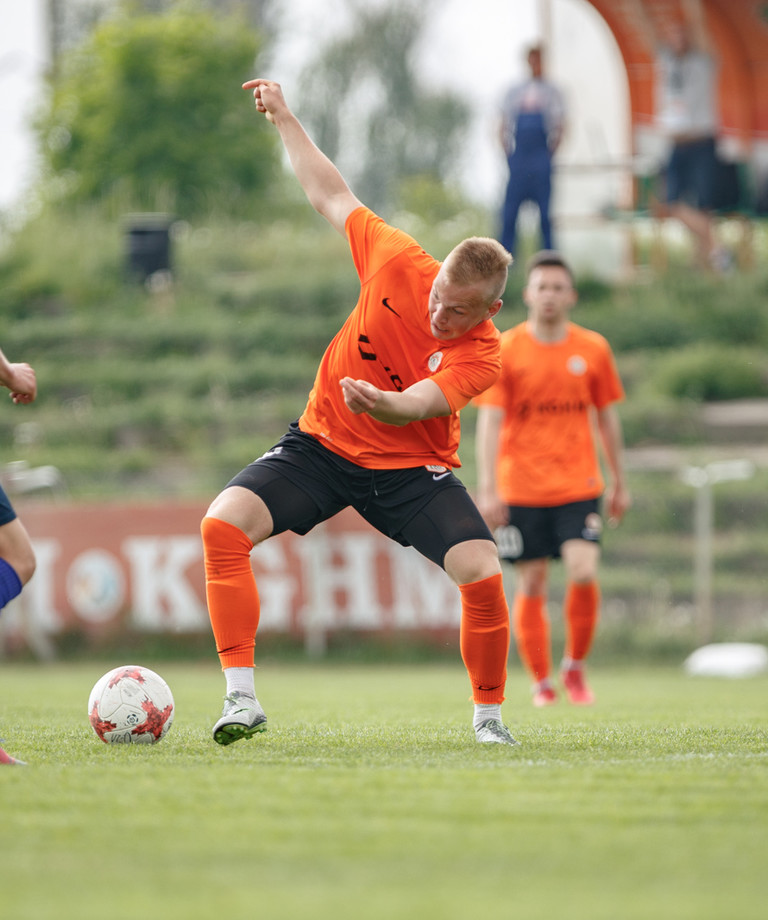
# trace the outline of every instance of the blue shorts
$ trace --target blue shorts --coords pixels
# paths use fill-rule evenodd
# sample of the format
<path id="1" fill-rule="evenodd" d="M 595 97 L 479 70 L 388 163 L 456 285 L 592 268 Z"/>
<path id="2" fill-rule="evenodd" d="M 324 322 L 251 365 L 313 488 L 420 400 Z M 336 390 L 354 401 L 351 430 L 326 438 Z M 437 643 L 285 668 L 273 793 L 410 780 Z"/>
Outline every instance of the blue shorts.
<path id="1" fill-rule="evenodd" d="M 498 528 L 495 534 L 501 559 L 512 562 L 545 558 L 560 558 L 562 544 L 569 540 L 577 539 L 599 544 L 602 530 L 602 519 L 599 512 L 599 499 L 592 499 L 556 506 L 543 507 L 509 506 L 509 525 Z"/>
<path id="2" fill-rule="evenodd" d="M 705 138 L 698 140 L 678 144 L 673 147 L 666 173 L 666 203 L 684 202 L 700 210 L 709 210 L 714 207 L 717 178 L 718 162 L 714 138 Z"/>
<path id="3" fill-rule="evenodd" d="M 441 567 L 448 549 L 459 543 L 477 539 L 493 541 L 492 535 L 463 484 L 449 469 L 424 467 L 374 470 L 361 467 L 335 454 L 312 436 L 300 430 L 294 421 L 279 443 L 239 473 L 227 485 L 248 488 L 265 502 L 273 521 L 273 535 L 289 530 L 302 535 L 347 507 L 353 507 L 369 523 L 380 532 L 404 546 L 411 546 Z"/>
<path id="4" fill-rule="evenodd" d="M 0 485 L 0 527 L 16 519 L 16 514 L 7 495 Z"/>

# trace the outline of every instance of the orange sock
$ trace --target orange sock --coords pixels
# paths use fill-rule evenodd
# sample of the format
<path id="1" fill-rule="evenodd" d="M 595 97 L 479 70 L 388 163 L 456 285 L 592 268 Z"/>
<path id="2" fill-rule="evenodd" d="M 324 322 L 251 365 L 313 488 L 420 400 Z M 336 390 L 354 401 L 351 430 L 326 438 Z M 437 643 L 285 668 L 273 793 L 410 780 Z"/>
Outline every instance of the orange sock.
<path id="1" fill-rule="evenodd" d="M 585 583 L 569 583 L 566 593 L 564 610 L 567 634 L 565 657 L 577 661 L 583 660 L 589 653 L 597 624 L 600 599 L 600 590 L 596 581 Z"/>
<path id="2" fill-rule="evenodd" d="M 231 667 L 254 667 L 255 638 L 260 614 L 259 597 L 250 561 L 250 555 L 253 545 L 247 535 L 232 524 L 206 516 L 200 524 L 204 548 L 207 599 L 210 619 L 222 668 Z"/>
<path id="3" fill-rule="evenodd" d="M 508 609 L 504 593 L 502 577 L 500 573 L 480 581 L 459 586 L 462 599 L 462 612 L 460 636 L 461 655 L 469 675 L 475 703 L 500 704 L 504 699 L 510 634 Z"/>
<path id="4" fill-rule="evenodd" d="M 514 631 L 520 658 L 537 683 L 549 677 L 551 670 L 550 637 L 549 621 L 545 607 L 545 599 L 541 596 L 529 596 L 517 594 L 514 603 Z"/>

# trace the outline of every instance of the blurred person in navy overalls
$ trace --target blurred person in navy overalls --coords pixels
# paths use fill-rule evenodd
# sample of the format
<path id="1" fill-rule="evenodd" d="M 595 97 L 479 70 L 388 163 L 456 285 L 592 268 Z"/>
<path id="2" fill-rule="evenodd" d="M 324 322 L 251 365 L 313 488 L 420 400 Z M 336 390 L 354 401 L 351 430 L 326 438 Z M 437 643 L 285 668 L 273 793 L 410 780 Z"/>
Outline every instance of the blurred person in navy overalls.
<path id="1" fill-rule="evenodd" d="M 550 207 L 552 176 L 552 158 L 562 138 L 564 126 L 565 108 L 562 94 L 553 84 L 543 78 L 543 50 L 539 45 L 529 48 L 527 55 L 530 77 L 507 92 L 502 107 L 501 140 L 509 165 L 509 177 L 503 208 L 500 242 L 511 254 L 515 253 L 518 213 L 524 201 L 534 202 L 539 209 L 542 244 L 543 249 L 554 249 L 550 216 Z"/>

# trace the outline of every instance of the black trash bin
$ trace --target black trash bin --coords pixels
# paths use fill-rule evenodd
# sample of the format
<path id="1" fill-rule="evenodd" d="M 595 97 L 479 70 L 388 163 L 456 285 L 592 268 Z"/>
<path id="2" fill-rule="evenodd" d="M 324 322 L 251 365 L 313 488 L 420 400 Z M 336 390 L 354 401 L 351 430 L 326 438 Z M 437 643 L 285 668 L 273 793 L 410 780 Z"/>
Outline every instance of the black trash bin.
<path id="1" fill-rule="evenodd" d="M 145 213 L 129 215 L 125 220 L 127 241 L 127 271 L 130 279 L 142 282 L 158 271 L 168 272 L 172 270 L 170 230 L 174 219 L 166 214 Z"/>

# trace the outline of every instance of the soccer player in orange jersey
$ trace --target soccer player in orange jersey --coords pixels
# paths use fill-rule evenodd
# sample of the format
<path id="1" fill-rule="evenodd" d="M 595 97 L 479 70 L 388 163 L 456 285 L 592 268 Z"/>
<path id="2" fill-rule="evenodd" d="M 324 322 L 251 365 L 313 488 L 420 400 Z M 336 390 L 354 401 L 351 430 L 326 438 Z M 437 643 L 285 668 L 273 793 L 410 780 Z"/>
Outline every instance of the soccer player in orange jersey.
<path id="1" fill-rule="evenodd" d="M 559 699 L 552 681 L 549 624 L 546 608 L 549 559 L 563 558 L 567 582 L 564 610 L 566 646 L 561 668 L 562 684 L 571 703 L 589 705 L 595 698 L 585 679 L 584 666 L 597 624 L 600 596 L 597 578 L 602 524 L 600 501 L 603 493 L 609 524 L 617 524 L 631 503 L 623 471 L 623 437 L 615 403 L 623 398 L 623 389 L 608 342 L 601 335 L 570 322 L 570 314 L 578 299 L 571 270 L 559 253 L 546 250 L 536 253 L 529 264 L 524 299 L 528 309 L 528 319 L 502 335 L 502 372 L 497 382 L 476 400 L 479 406 L 477 425 L 478 505 L 497 538 L 502 558 L 515 563 L 516 581 L 513 621 L 519 655 L 533 678 L 533 701 L 538 707 L 553 704 Z M 606 490 L 597 454 L 595 428 L 599 435 L 610 479 Z"/>
<path id="2" fill-rule="evenodd" d="M 480 743 L 516 744 L 501 718 L 510 630 L 498 551 L 491 532 L 452 468 L 458 466 L 459 410 L 498 378 L 500 334 L 491 320 L 501 307 L 511 255 L 495 240 L 474 237 L 460 243 L 441 264 L 430 256 L 408 235 L 386 224 L 356 198 L 332 162 L 316 147 L 286 103 L 279 84 L 258 78 L 243 85 L 253 92 L 257 112 L 263 113 L 278 131 L 296 175 L 313 207 L 348 240 L 361 284 L 360 299 L 324 354 L 305 411 L 276 446 L 238 474 L 211 504 L 202 523 L 209 614 L 228 690 L 222 714 L 212 730 L 216 743 L 227 744 L 265 729 L 267 719 L 255 695 L 253 668 L 260 599 L 250 563 L 251 548 L 273 535 L 289 530 L 303 534 L 349 505 L 381 532 L 404 545 L 411 545 L 446 571 L 459 587 L 462 604 L 460 647 L 473 690 L 475 736 Z"/>

